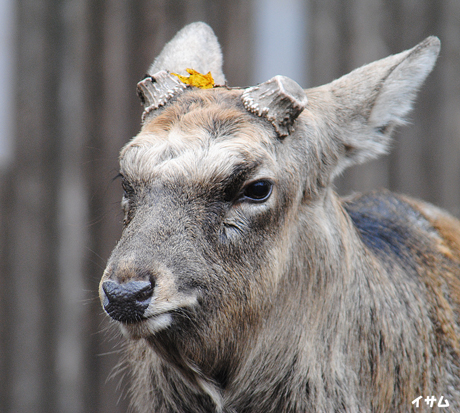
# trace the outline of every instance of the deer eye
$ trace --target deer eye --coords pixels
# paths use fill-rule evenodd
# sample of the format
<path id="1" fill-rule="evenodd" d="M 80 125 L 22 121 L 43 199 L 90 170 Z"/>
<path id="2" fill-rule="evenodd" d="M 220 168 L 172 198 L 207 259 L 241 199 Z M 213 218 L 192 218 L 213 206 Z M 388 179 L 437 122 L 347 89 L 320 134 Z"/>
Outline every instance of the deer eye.
<path id="1" fill-rule="evenodd" d="M 124 196 L 128 198 L 129 198 L 133 196 L 135 192 L 134 189 L 130 183 L 123 177 L 122 180 L 122 188 L 124 192 Z"/>
<path id="2" fill-rule="evenodd" d="M 272 192 L 273 183 L 267 180 L 260 180 L 249 184 L 244 188 L 243 198 L 251 201 L 262 202 L 268 199 Z"/>

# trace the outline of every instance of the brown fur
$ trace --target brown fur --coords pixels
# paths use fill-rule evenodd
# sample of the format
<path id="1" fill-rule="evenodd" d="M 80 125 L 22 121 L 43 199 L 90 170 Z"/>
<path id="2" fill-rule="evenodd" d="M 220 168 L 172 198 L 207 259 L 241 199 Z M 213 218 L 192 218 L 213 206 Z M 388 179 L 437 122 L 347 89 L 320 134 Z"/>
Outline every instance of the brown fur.
<path id="1" fill-rule="evenodd" d="M 344 168 L 384 152 L 393 125 L 399 123 L 410 106 L 397 94 L 410 95 L 403 87 L 418 88 L 413 75 L 420 65 L 429 65 L 436 43 L 433 39 L 411 50 L 358 70 L 332 84 L 307 91 L 309 104 L 294 125 L 294 132 L 280 140 L 270 122 L 245 110 L 240 99 L 242 90 L 188 90 L 148 117 L 140 133 L 121 151 L 120 164 L 126 192 L 123 203 L 126 218 L 122 237 L 112 254 L 101 282 L 101 300 L 106 299 L 102 284 L 109 279 L 123 286 L 130 281 L 150 281 L 154 287 L 151 301 L 139 322 L 119 323 L 128 340 L 127 357 L 133 372 L 132 394 L 133 406 L 137 412 L 372 412 L 435 411 L 422 402 L 418 409 L 411 403 L 417 396 L 442 396 L 450 402 L 451 411 L 460 410 L 460 222 L 433 206 L 388 192 L 377 192 L 343 200 L 331 189 L 331 181 Z M 248 186 L 262 179 L 273 183 L 271 195 L 259 203 L 245 197 Z"/>

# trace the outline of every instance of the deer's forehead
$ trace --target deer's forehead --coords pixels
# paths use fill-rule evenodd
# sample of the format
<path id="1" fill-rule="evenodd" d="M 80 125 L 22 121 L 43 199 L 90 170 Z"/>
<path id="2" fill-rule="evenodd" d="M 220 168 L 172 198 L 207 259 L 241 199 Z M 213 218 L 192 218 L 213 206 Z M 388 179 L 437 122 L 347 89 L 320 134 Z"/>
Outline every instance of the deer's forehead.
<path id="1" fill-rule="evenodd" d="M 152 178 L 181 176 L 202 181 L 224 178 L 231 174 L 236 165 L 260 163 L 271 169 L 275 164 L 275 154 L 276 138 L 272 131 L 257 122 L 251 116 L 233 108 L 211 107 L 200 106 L 184 113 L 179 113 L 175 110 L 166 111 L 143 128 L 140 134 L 136 137 L 121 151 L 120 164 L 122 173 L 135 179 L 148 180 Z"/>

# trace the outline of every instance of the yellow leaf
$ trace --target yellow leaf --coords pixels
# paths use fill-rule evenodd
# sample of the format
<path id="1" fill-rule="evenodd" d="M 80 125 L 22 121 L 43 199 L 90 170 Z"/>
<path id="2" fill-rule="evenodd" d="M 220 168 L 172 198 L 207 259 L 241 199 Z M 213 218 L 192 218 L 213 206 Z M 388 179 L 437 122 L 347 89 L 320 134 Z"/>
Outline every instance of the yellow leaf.
<path id="1" fill-rule="evenodd" d="M 214 80 L 210 72 L 204 75 L 200 73 L 193 69 L 185 69 L 191 75 L 188 77 L 173 73 L 170 74 L 177 76 L 183 83 L 199 88 L 206 89 L 214 87 Z"/>

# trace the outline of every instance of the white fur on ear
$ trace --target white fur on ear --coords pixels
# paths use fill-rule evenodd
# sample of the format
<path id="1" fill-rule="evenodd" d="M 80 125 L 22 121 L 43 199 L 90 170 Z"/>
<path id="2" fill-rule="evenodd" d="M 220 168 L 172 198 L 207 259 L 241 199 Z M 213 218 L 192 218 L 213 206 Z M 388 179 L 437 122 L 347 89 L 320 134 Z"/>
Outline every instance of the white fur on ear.
<path id="1" fill-rule="evenodd" d="M 345 150 L 345 155 L 339 159 L 335 174 L 338 174 L 350 165 L 362 163 L 387 152 L 390 144 L 391 133 L 395 126 L 403 124 L 406 116 L 412 108 L 412 104 L 417 92 L 432 69 L 435 63 L 440 50 L 440 40 L 432 35 L 411 49 L 361 67 L 327 85 L 337 118 L 337 129 L 335 134 Z"/>
<path id="2" fill-rule="evenodd" d="M 216 85 L 224 85 L 226 81 L 222 70 L 223 60 L 221 49 L 218 41 L 212 29 L 206 24 L 202 22 L 196 22 L 186 26 L 176 34 L 172 40 L 168 42 L 149 69 L 148 74 L 153 75 L 158 72 L 163 70 L 180 74 L 188 77 L 188 75 L 185 69 L 190 68 L 204 74 L 210 71 L 214 79 Z"/>
<path id="3" fill-rule="evenodd" d="M 386 125 L 390 123 L 403 123 L 405 117 L 410 111 L 417 92 L 428 75 L 432 70 L 437 59 L 440 49 L 440 41 L 437 37 L 431 36 L 426 39 L 413 48 L 398 55 L 403 58 L 401 62 L 391 72 L 385 80 L 380 90 L 370 115 L 369 122 L 376 125 Z"/>

